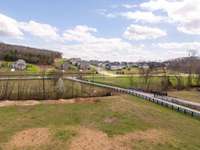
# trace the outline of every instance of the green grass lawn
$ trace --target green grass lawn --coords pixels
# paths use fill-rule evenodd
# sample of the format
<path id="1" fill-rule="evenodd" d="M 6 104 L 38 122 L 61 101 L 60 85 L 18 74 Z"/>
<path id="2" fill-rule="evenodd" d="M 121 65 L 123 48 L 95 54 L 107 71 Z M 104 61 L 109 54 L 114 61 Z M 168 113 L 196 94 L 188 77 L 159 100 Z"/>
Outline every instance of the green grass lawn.
<path id="1" fill-rule="evenodd" d="M 121 87 L 128 88 L 139 83 L 142 84 L 141 82 L 143 81 L 139 78 L 141 77 L 114 77 L 102 76 L 98 77 L 100 76 L 95 76 L 93 77 L 86 77 L 86 79 L 97 82 L 111 84 L 109 85 L 113 85 Z"/>
<path id="2" fill-rule="evenodd" d="M 129 149 L 140 150 L 148 149 L 153 150 L 200 150 L 200 121 L 191 117 L 143 100 L 130 96 L 123 95 L 121 96 L 117 96 L 100 98 L 95 102 L 91 102 L 71 104 L 66 104 L 27 106 L 16 106 L 0 108 L 0 149 L 6 149 L 6 146 L 14 144 L 13 140 L 21 132 L 26 131 L 29 129 L 35 129 L 44 128 L 50 130 L 49 140 L 45 144 L 31 145 L 31 144 L 25 147 L 14 147 L 15 150 L 27 149 L 32 150 L 58 150 L 69 149 L 74 140 L 80 136 L 88 136 L 81 141 L 87 143 L 87 140 L 91 138 L 92 143 L 86 145 L 90 147 L 97 139 L 97 144 L 109 139 L 109 141 L 121 143 L 124 147 L 128 145 Z M 82 135 L 79 131 L 80 128 L 84 129 L 86 135 Z M 28 140 L 29 138 L 22 139 L 18 138 L 22 143 Z M 105 139 L 105 135 L 99 137 L 97 136 L 105 133 L 107 137 Z M 106 141 L 103 146 L 109 146 Z M 92 131 L 98 131 L 94 135 Z M 36 135 L 32 134 L 32 139 Z"/>
<path id="3" fill-rule="evenodd" d="M 129 76 L 115 77 L 101 76 L 88 77 L 87 75 L 86 79 L 97 82 L 104 83 L 108 84 L 125 88 L 130 88 L 132 87 L 137 88 L 141 88 L 145 89 L 146 87 L 146 85 L 143 77 L 137 76 Z M 149 83 L 149 89 L 156 90 L 161 90 L 162 86 L 162 78 L 164 77 L 156 76 L 151 76 L 148 81 Z M 176 78 L 173 76 L 171 76 L 169 77 L 171 84 L 170 88 L 176 88 L 177 82 Z M 187 83 L 187 77 L 183 76 L 181 78 L 181 82 L 183 87 L 186 87 Z M 196 85 L 196 80 L 194 77 L 191 84 Z"/>
<path id="4" fill-rule="evenodd" d="M 39 66 L 31 64 L 28 64 L 26 70 L 27 72 L 32 73 L 39 73 L 41 71 Z"/>
<path id="5" fill-rule="evenodd" d="M 194 102 L 196 102 L 200 103 L 200 92 L 198 91 L 191 90 L 189 91 L 184 90 L 182 91 L 172 91 L 168 92 L 169 96 L 170 96 L 183 99 L 186 100 Z"/>
<path id="6" fill-rule="evenodd" d="M 142 77 L 134 76 L 130 77 L 132 76 L 124 77 L 106 77 L 108 76 L 100 77 L 97 76 L 93 77 L 87 77 L 87 79 L 97 82 L 104 83 L 112 85 L 121 87 L 125 88 L 129 88 L 133 87 L 138 88 L 145 88 L 145 84 L 143 79 Z M 159 89 L 161 86 L 161 78 L 159 77 L 151 77 L 149 81 L 150 83 L 150 88 L 153 89 Z"/>

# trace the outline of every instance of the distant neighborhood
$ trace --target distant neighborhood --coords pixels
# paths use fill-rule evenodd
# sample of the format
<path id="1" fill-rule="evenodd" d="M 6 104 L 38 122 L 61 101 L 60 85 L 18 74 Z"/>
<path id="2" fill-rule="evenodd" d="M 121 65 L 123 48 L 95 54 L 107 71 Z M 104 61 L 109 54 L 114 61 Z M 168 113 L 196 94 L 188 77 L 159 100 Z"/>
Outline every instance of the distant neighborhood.
<path id="1" fill-rule="evenodd" d="M 55 60 L 54 64 L 51 65 L 56 68 L 65 72 L 66 71 L 75 70 L 79 70 L 87 71 L 94 67 L 98 67 L 106 70 L 115 71 L 132 68 L 142 68 L 155 67 L 153 68 L 159 67 L 166 66 L 169 64 L 165 62 L 161 63 L 161 62 L 123 62 L 114 61 L 116 62 L 106 61 L 92 60 L 86 61 L 88 60 L 83 60 L 80 58 L 70 58 L 68 59 L 64 58 L 60 58 Z M 28 63 L 26 60 L 22 59 L 18 59 L 18 60 L 11 63 L 7 63 L 0 61 L 0 69 L 6 65 L 8 65 L 5 67 L 8 67 L 12 72 L 17 71 L 23 71 L 27 69 Z"/>
<path id="2" fill-rule="evenodd" d="M 183 73 L 188 73 L 192 71 L 199 74 L 199 70 L 198 65 L 200 61 L 199 57 L 192 56 L 179 58 L 166 61 L 162 62 L 149 61 L 137 62 L 132 61 L 132 62 L 125 61 L 119 62 L 121 61 L 112 61 L 106 60 L 108 61 L 98 60 L 85 60 L 78 57 L 76 58 L 63 58 L 62 53 L 54 51 L 38 49 L 28 47 L 12 45 L 0 43 L 0 71 L 9 72 L 21 71 L 38 72 L 43 69 L 50 71 L 58 70 L 62 70 L 64 72 L 76 72 L 83 71 L 88 72 L 96 70 L 97 73 L 99 68 L 110 71 L 114 71 L 118 74 L 125 74 L 134 68 L 138 68 L 138 70 L 156 68 L 167 68 L 170 70 L 179 71 Z"/>

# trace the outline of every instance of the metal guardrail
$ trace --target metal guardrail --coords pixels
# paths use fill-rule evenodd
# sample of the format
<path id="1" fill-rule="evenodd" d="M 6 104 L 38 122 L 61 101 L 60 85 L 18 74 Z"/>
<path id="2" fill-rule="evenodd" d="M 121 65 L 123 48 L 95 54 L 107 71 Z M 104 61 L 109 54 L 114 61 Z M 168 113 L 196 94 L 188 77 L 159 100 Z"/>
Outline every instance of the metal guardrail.
<path id="1" fill-rule="evenodd" d="M 159 98 L 166 101 L 178 104 L 183 106 L 188 107 L 192 109 L 194 109 L 200 111 L 200 103 L 190 102 L 191 101 L 182 100 L 177 98 L 165 96 L 160 96 L 162 97 L 158 96 L 157 97 Z"/>
<path id="2" fill-rule="evenodd" d="M 124 93 L 139 97 L 144 99 L 155 103 L 172 109 L 183 113 L 185 114 L 192 115 L 190 116 L 200 118 L 200 111 L 195 110 L 181 105 L 176 104 L 172 102 L 167 101 L 160 98 L 157 98 L 153 96 L 150 94 L 134 90 L 124 89 L 126 88 L 121 88 L 104 84 L 98 83 L 82 80 L 76 78 L 70 77 L 66 77 L 65 79 L 71 80 L 77 82 L 79 82 L 84 84 L 88 84 L 100 87 L 111 89 L 117 92 Z"/>

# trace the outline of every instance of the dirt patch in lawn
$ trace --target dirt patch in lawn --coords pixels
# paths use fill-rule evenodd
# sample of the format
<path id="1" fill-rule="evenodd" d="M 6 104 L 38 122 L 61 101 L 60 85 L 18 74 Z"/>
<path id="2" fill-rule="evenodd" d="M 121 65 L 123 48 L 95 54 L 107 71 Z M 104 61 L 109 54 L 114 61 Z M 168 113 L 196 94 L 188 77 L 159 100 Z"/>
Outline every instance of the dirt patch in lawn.
<path id="1" fill-rule="evenodd" d="M 30 129 L 19 132 L 14 135 L 11 139 L 8 144 L 5 145 L 5 149 L 8 150 L 18 148 L 22 148 L 26 147 L 37 146 L 44 145 L 50 143 L 51 139 L 51 137 L 50 132 L 48 128 L 32 128 L 34 129 Z"/>
<path id="2" fill-rule="evenodd" d="M 137 131 L 139 132 L 130 133 L 123 135 L 118 136 L 114 138 L 114 140 L 119 142 L 122 143 L 126 142 L 128 144 L 129 142 L 129 144 L 139 141 L 146 141 L 152 143 L 164 143 L 165 141 L 164 135 L 165 136 L 166 136 L 166 132 L 165 132 L 161 130 L 153 129 L 149 129 L 151 130 L 143 131 Z"/>
<path id="3" fill-rule="evenodd" d="M 139 141 L 145 141 L 154 144 L 162 143 L 165 142 L 165 139 L 163 138 L 165 135 L 164 131 L 160 130 L 153 129 L 145 131 L 140 131 L 123 135 L 121 135 L 113 137 L 108 137 L 107 134 L 97 130 L 93 130 L 85 128 L 81 128 L 79 132 L 79 136 L 75 137 L 72 141 L 70 146 L 70 150 L 116 150 L 131 150 L 135 143 Z"/>
<path id="4" fill-rule="evenodd" d="M 106 134 L 102 132 L 95 130 L 93 130 L 85 128 L 81 128 L 79 132 L 79 136 L 74 138 L 71 143 L 70 146 L 70 150 L 103 150 L 109 150 L 113 147 L 112 146 Z"/>
<path id="5" fill-rule="evenodd" d="M 104 122 L 110 124 L 117 123 L 118 122 L 118 118 L 116 117 L 108 117 L 104 119 Z"/>
<path id="6" fill-rule="evenodd" d="M 42 104 L 66 104 L 81 103 L 93 103 L 98 102 L 100 101 L 100 97 L 97 97 L 93 98 L 81 98 L 67 99 L 51 100 L 46 100 L 40 101 L 34 100 L 18 101 L 1 101 L 0 103 L 0 107 L 13 106 L 32 106 Z"/>

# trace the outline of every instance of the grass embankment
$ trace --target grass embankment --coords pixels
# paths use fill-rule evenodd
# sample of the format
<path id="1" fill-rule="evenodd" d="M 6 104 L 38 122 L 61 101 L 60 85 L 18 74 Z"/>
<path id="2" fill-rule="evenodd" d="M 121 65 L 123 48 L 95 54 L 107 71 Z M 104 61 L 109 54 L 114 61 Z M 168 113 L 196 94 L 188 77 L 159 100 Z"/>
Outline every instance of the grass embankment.
<path id="1" fill-rule="evenodd" d="M 184 90 L 182 91 L 172 91 L 168 92 L 169 96 L 170 96 L 174 97 L 179 98 L 190 101 L 200 103 L 200 92 L 198 91 L 192 90 L 188 91 Z"/>
<path id="2" fill-rule="evenodd" d="M 94 102 L 60 105 L 62 104 L 52 105 L 41 105 L 24 107 L 16 106 L 0 108 L 0 148 L 12 150 L 12 148 L 16 150 L 26 149 L 33 150 L 31 149 L 46 150 L 80 149 L 84 147 L 97 150 L 105 149 L 109 149 L 109 147 L 114 147 L 114 149 L 126 149 L 143 150 L 147 149 L 158 150 L 190 150 L 200 150 L 200 121 L 185 115 L 146 101 L 144 101 L 138 98 L 129 96 L 115 96 L 113 97 L 98 98 L 98 101 Z"/>
<path id="3" fill-rule="evenodd" d="M 95 76 L 93 77 L 84 77 L 87 79 L 91 81 L 99 82 L 121 87 L 126 88 L 130 88 L 132 87 L 137 88 L 141 88 L 145 89 L 147 85 L 145 82 L 143 77 L 137 76 L 129 76 L 117 77 L 99 76 Z M 148 78 L 149 88 L 150 89 L 154 90 L 158 90 L 162 89 L 162 81 L 164 77 L 160 76 L 152 76 Z M 177 80 L 175 76 L 171 76 L 169 77 L 170 83 L 171 83 L 170 88 L 174 88 L 175 89 L 177 85 Z M 184 76 L 180 77 L 181 83 L 182 88 L 187 87 L 187 80 L 188 82 L 187 76 Z M 195 85 L 196 85 L 197 80 L 195 79 L 197 78 L 193 78 L 192 80 L 192 84 Z"/>

